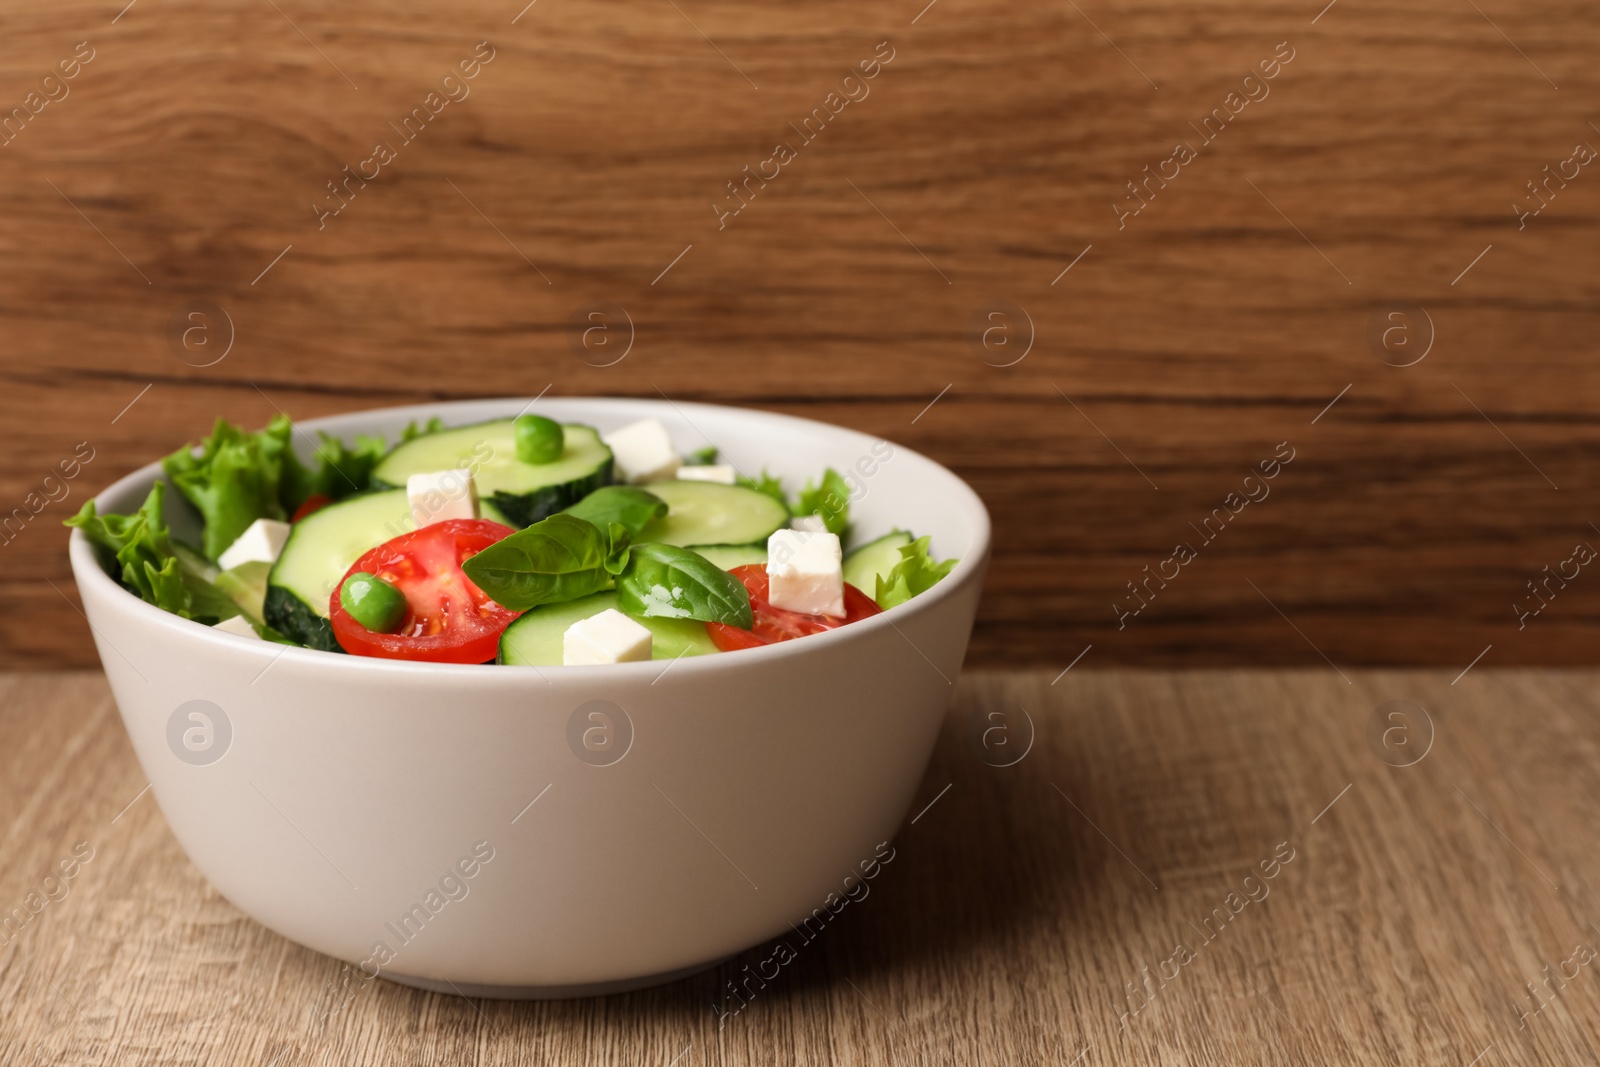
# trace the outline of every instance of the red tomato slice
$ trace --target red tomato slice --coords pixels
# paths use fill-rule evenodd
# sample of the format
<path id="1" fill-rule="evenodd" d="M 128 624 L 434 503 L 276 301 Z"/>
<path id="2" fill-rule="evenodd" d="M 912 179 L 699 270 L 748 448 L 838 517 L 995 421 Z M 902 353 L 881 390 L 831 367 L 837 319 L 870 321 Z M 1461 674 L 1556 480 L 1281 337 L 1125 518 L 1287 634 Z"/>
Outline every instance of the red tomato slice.
<path id="1" fill-rule="evenodd" d="M 330 616 L 336 640 L 350 654 L 433 662 L 482 663 L 495 658 L 501 632 L 521 614 L 493 602 L 462 572 L 461 562 L 514 532 L 511 528 L 488 520 L 458 519 L 437 522 L 397 537 L 367 552 L 353 564 L 344 577 L 365 570 L 396 586 L 407 599 L 407 612 L 397 633 L 388 634 L 372 632 L 349 615 L 339 601 L 344 579 L 331 595 Z"/>
<path id="2" fill-rule="evenodd" d="M 707 633 L 722 652 L 758 647 L 822 632 L 881 613 L 881 609 L 862 591 L 847 583 L 844 587 L 845 618 L 839 618 L 795 612 L 772 606 L 768 600 L 769 584 L 765 564 L 748 564 L 731 569 L 730 573 L 744 584 L 750 597 L 754 625 L 749 631 L 722 623 L 706 623 Z"/>
<path id="3" fill-rule="evenodd" d="M 296 510 L 290 519 L 291 523 L 297 523 L 305 517 L 326 506 L 332 502 L 331 498 L 321 494 L 311 494 Z"/>

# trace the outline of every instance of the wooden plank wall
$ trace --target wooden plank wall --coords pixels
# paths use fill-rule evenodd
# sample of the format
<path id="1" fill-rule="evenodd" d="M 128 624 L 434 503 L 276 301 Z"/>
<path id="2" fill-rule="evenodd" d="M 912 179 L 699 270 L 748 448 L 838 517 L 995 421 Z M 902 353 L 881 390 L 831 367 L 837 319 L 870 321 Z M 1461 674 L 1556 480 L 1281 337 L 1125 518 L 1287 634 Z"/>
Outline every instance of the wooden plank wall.
<path id="1" fill-rule="evenodd" d="M 728 401 L 837 421 L 923 449 L 970 479 L 994 510 L 998 542 L 973 661 L 1064 665 L 1092 643 L 1091 664 L 1425 663 L 1458 668 L 1492 644 L 1486 663 L 1588 663 L 1600 626 L 1600 580 L 1580 572 L 1533 617 L 1527 584 L 1598 533 L 1595 332 L 1600 179 L 1584 159 L 1600 141 L 1600 31 L 1587 8 L 1557 0 L 1262 2 L 880 0 L 752 7 L 718 0 L 466 0 L 453 4 L 75 0 L 8 5 L 0 17 L 0 113 L 12 116 L 0 157 L 0 511 L 20 506 L 82 441 L 94 454 L 67 491 L 0 547 L 0 663 L 92 663 L 63 554 L 61 520 L 90 492 L 225 417 L 259 425 L 279 407 L 303 417 L 399 402 L 505 393 L 614 394 Z M 1212 543 L 1192 530 L 1283 443 L 1295 458 Z M 625 308 L 635 335 L 626 359 L 573 347 L 572 321 L 599 307 Z M 168 324 L 192 300 L 220 305 L 232 323 L 232 348 L 199 348 L 172 342 Z M 1198 552 L 1135 618 L 1126 583 L 1160 567 L 1182 540 Z M 378 176 L 348 183 L 341 211 L 327 189 L 350 168 Z"/>

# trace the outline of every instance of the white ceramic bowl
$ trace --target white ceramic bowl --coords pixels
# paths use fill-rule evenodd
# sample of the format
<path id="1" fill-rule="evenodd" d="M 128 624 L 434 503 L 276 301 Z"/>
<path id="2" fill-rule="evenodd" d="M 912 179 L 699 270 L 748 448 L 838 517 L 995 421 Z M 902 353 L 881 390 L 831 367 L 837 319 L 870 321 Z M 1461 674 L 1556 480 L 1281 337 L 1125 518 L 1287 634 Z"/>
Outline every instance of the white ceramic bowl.
<path id="1" fill-rule="evenodd" d="M 239 909 L 287 938 L 400 982 L 496 997 L 570 996 L 636 987 L 689 973 L 778 934 L 816 909 L 898 829 L 923 774 L 965 654 L 989 554 L 989 516 L 976 494 L 951 472 L 916 452 L 850 430 L 776 414 L 700 404 L 579 398 L 539 400 L 535 412 L 608 430 L 645 416 L 659 417 L 684 451 L 714 443 L 743 472 L 771 469 L 795 488 L 827 466 L 856 473 L 852 517 L 865 538 L 899 527 L 931 535 L 937 555 L 962 559 L 952 574 L 927 593 L 882 615 L 796 642 L 675 662 L 548 668 L 416 664 L 311 651 L 227 635 L 146 605 L 111 579 L 83 535 L 72 532 L 70 558 L 97 647 L 136 753 L 174 835 L 199 870 Z M 395 433 L 409 421 L 439 415 L 451 426 L 517 414 L 527 401 L 499 399 L 370 411 L 305 423 L 307 431 Z M 97 498 L 102 511 L 133 511 L 161 472 L 155 463 L 124 478 Z M 168 494 L 175 529 L 184 506 Z"/>

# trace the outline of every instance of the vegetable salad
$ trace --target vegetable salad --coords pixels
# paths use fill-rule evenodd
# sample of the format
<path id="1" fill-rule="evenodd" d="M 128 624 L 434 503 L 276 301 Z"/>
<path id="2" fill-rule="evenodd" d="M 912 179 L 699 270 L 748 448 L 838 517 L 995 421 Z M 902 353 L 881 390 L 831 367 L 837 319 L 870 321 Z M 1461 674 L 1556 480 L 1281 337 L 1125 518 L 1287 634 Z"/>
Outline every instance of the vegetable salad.
<path id="1" fill-rule="evenodd" d="M 282 416 L 253 433 L 220 419 L 208 437 L 163 459 L 164 475 L 133 515 L 99 514 L 92 500 L 68 521 L 114 560 L 113 571 L 127 590 L 161 609 L 238 635 L 340 653 L 433 662 L 590 665 L 735 651 L 823 632 L 887 610 L 930 589 L 957 565 L 934 559 L 929 539 L 898 529 L 843 552 L 852 532 L 849 484 L 832 468 L 791 496 L 781 480 L 764 471 L 752 478 L 719 460 L 715 447 L 680 455 L 661 423 L 649 418 L 609 433 L 528 414 L 460 427 L 411 424 L 393 444 L 376 435 L 345 441 L 322 433 L 310 465 L 291 448 L 294 427 Z M 200 533 L 192 545 L 172 534 L 166 520 L 170 506 L 193 509 Z"/>

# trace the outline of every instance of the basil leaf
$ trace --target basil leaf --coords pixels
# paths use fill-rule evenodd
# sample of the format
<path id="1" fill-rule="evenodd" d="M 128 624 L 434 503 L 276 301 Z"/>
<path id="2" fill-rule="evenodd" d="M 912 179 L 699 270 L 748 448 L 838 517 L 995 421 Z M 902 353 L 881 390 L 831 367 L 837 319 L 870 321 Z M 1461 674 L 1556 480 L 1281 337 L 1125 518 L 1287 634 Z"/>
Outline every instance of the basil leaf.
<path id="1" fill-rule="evenodd" d="M 610 548 L 607 535 L 591 522 L 560 512 L 507 537 L 470 557 L 461 565 L 464 572 L 489 598 L 512 610 L 525 610 L 544 604 L 568 601 L 603 590 L 611 579 L 605 565 Z"/>
<path id="2" fill-rule="evenodd" d="M 626 486 L 607 486 L 593 491 L 575 504 L 565 509 L 564 513 L 590 522 L 605 531 L 613 522 L 624 526 L 630 535 L 638 535 L 651 520 L 665 515 L 669 509 L 666 502 L 642 489 Z"/>
<path id="3" fill-rule="evenodd" d="M 687 454 L 683 458 L 683 466 L 702 466 L 715 464 L 718 453 L 718 449 L 714 446 L 709 446 Z"/>
<path id="4" fill-rule="evenodd" d="M 908 600 L 932 587 L 952 570 L 959 561 L 954 559 L 934 563 L 929 552 L 930 537 L 924 536 L 899 549 L 901 558 L 886 575 L 877 575 L 874 599 L 879 607 L 886 610 Z"/>
<path id="5" fill-rule="evenodd" d="M 699 554 L 687 549 L 658 543 L 632 545 L 627 565 L 617 580 L 618 608 L 627 614 L 636 617 L 675 618 L 724 623 L 746 629 L 753 624 L 748 592 L 740 581 Z"/>
<path id="6" fill-rule="evenodd" d="M 794 514 L 802 516 L 816 514 L 822 517 L 826 529 L 842 538 L 848 530 L 850 489 L 840 473 L 828 467 L 823 476 L 820 486 L 814 487 L 809 481 L 800 495 L 794 508 Z"/>
<path id="7" fill-rule="evenodd" d="M 630 538 L 627 528 L 619 523 L 613 522 L 607 527 L 610 545 L 604 564 L 607 573 L 614 576 L 622 573 L 630 559 Z"/>

